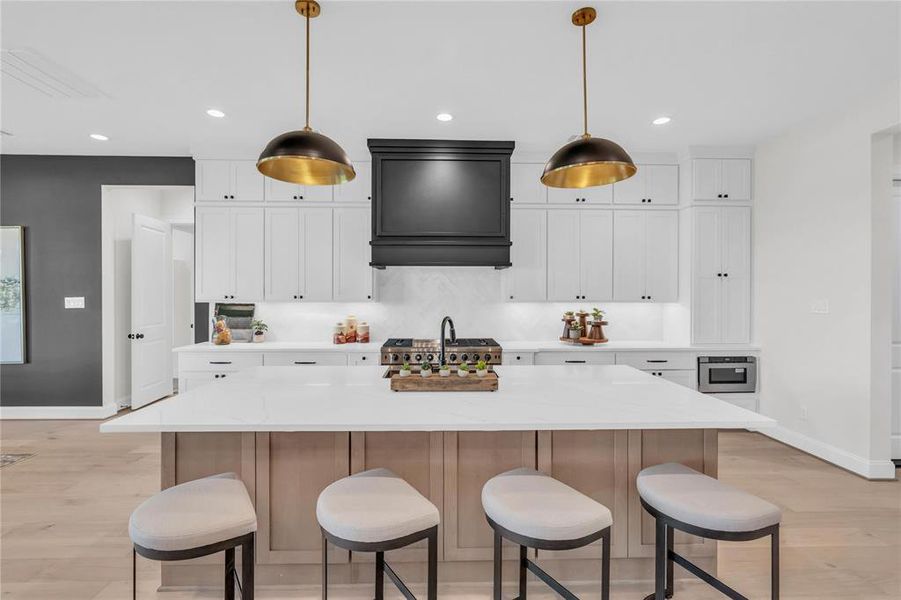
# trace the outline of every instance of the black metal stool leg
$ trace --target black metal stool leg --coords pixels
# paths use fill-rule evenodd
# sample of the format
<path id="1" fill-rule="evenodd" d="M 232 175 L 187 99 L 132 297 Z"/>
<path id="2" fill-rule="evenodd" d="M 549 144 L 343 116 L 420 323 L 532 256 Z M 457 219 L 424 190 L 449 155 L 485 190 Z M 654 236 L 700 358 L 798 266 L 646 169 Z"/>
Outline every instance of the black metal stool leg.
<path id="1" fill-rule="evenodd" d="M 667 530 L 667 526 L 661 519 L 657 518 L 656 523 L 655 550 L 655 600 L 665 600 L 666 588 L 667 546 L 666 538 Z"/>
<path id="2" fill-rule="evenodd" d="M 602 550 L 603 554 L 602 558 L 601 591 L 601 600 L 609 600 L 610 590 L 610 566 L 611 562 L 610 547 L 610 530 L 608 529 L 602 537 Z"/>
<path id="3" fill-rule="evenodd" d="M 133 563 L 132 576 L 133 600 L 136 600 L 136 551 L 133 546 Z"/>
<path id="4" fill-rule="evenodd" d="M 255 534 L 251 534 L 248 540 L 243 543 L 241 556 L 242 560 L 242 569 L 241 588 L 242 600 L 254 600 L 255 582 L 255 556 L 254 552 Z"/>
<path id="5" fill-rule="evenodd" d="M 437 557 L 438 551 L 437 526 L 428 534 L 428 563 L 427 600 L 437 600 L 438 579 L 437 576 Z"/>
<path id="6" fill-rule="evenodd" d="M 674 564 L 672 556 L 672 553 L 674 549 L 674 536 L 675 532 L 673 526 L 667 526 L 666 531 L 667 566 L 666 575 L 666 598 L 672 598 L 674 594 Z"/>
<path id="7" fill-rule="evenodd" d="M 519 561 L 519 596 L 518 600 L 527 600 L 527 547 L 520 544 Z"/>
<path id="8" fill-rule="evenodd" d="M 235 600 L 235 551 L 234 547 L 229 549 L 225 550 L 225 564 L 224 591 L 224 600 Z"/>
<path id="9" fill-rule="evenodd" d="M 771 596 L 772 600 L 779 600 L 780 574 L 779 537 L 779 526 L 777 525 L 771 536 Z"/>
<path id="10" fill-rule="evenodd" d="M 494 600 L 502 600 L 502 539 L 499 533 L 495 530 L 494 537 L 493 592 L 493 596 Z"/>
<path id="11" fill-rule="evenodd" d="M 327 600 L 328 594 L 328 562 L 327 541 L 323 533 L 322 540 L 322 555 L 321 559 L 322 565 L 322 600 Z"/>
<path id="12" fill-rule="evenodd" d="M 383 600 L 384 596 L 384 567 L 385 563 L 384 558 L 384 552 L 376 552 L 375 571 L 375 600 Z"/>

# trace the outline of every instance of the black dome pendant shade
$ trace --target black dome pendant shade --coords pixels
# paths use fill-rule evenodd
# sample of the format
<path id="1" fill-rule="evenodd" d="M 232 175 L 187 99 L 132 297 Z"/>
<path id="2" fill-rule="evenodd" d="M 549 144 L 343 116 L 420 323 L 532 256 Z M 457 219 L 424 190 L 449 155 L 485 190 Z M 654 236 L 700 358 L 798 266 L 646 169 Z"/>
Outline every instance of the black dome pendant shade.
<path id="1" fill-rule="evenodd" d="M 541 181 L 546 186 L 558 188 L 584 188 L 612 184 L 630 177 L 637 173 L 637 168 L 628 153 L 616 143 L 606 139 L 593 137 L 588 133 L 587 112 L 586 26 L 596 19 L 596 10 L 590 7 L 586 7 L 573 12 L 572 23 L 582 28 L 583 102 L 583 113 L 584 133 L 580 138 L 566 144 L 554 153 L 545 166 Z"/>
<path id="2" fill-rule="evenodd" d="M 296 0 L 295 9 L 306 19 L 306 123 L 304 129 L 284 133 L 271 140 L 264 149 L 257 162 L 257 168 L 264 175 L 282 181 L 304 185 L 335 185 L 345 183 L 354 179 L 355 171 L 345 151 L 334 141 L 328 137 L 312 130 L 309 125 L 309 107 L 310 19 L 319 15 L 321 10 L 319 4 L 314 0 Z"/>

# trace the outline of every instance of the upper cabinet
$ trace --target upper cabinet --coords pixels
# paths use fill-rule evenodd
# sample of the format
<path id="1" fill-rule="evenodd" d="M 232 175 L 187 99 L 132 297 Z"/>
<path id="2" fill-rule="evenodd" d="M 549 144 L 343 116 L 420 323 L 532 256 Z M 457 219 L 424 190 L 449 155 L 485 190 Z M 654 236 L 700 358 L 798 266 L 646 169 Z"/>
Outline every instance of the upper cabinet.
<path id="1" fill-rule="evenodd" d="M 262 208 L 246 207 L 197 207 L 195 214 L 195 257 L 196 262 L 195 295 L 197 301 L 219 301 L 226 300 L 253 301 L 263 299 L 264 223 L 264 213 Z"/>
<path id="2" fill-rule="evenodd" d="M 372 193 L 372 171 L 370 162 L 358 162 L 354 161 L 353 165 L 356 175 L 354 179 L 349 182 L 334 187 L 334 200 L 342 202 L 370 202 Z"/>
<path id="3" fill-rule="evenodd" d="M 333 234 L 332 209 L 320 207 L 311 208 L 278 207 L 266 209 L 265 262 L 265 299 L 277 301 L 328 301 L 332 299 Z"/>
<path id="4" fill-rule="evenodd" d="M 333 186 L 306 186 L 284 182 L 268 177 L 265 180 L 265 199 L 270 202 L 289 202 L 310 201 L 331 202 L 333 197 Z"/>
<path id="5" fill-rule="evenodd" d="M 679 171 L 677 165 L 647 165 L 639 164 L 637 173 L 632 177 L 612 185 L 613 191 L 613 203 L 618 204 L 637 204 L 674 205 L 678 204 Z"/>
<path id="6" fill-rule="evenodd" d="M 692 160 L 692 191 L 694 200 L 712 200 L 751 201 L 751 159 L 713 159 L 705 158 Z"/>
<path id="7" fill-rule="evenodd" d="M 547 202 L 553 204 L 588 205 L 604 205 L 611 204 L 613 200 L 613 185 L 602 186 L 578 189 L 568 188 L 559 188 L 547 187 Z"/>
<path id="8" fill-rule="evenodd" d="M 586 300 L 610 300 L 613 296 L 613 213 L 607 210 L 588 211 L 554 210 L 547 213 L 547 299 L 553 301 Z"/>
<path id="9" fill-rule="evenodd" d="M 511 259 L 512 267 L 505 271 L 505 288 L 507 299 L 511 301 L 547 301 L 547 209 L 518 209 L 511 212 Z"/>
<path id="10" fill-rule="evenodd" d="M 528 204 L 545 204 L 548 200 L 548 188 L 540 180 L 544 168 L 544 164 L 532 163 L 511 163 L 511 200 L 515 205 Z"/>
<path id="11" fill-rule="evenodd" d="M 195 164 L 195 197 L 198 202 L 262 202 L 265 196 L 264 189 L 264 178 L 257 169 L 255 161 L 219 160 L 198 160 Z"/>
<path id="12" fill-rule="evenodd" d="M 334 237 L 334 264 L 333 283 L 334 287 L 333 300 L 342 302 L 361 301 L 371 300 L 373 292 L 373 270 L 370 266 L 371 209 L 367 207 L 346 207 L 334 209 Z"/>
<path id="13" fill-rule="evenodd" d="M 678 211 L 649 211 L 629 210 L 614 212 L 613 239 L 614 272 L 613 300 L 623 302 L 674 302 L 678 300 Z"/>

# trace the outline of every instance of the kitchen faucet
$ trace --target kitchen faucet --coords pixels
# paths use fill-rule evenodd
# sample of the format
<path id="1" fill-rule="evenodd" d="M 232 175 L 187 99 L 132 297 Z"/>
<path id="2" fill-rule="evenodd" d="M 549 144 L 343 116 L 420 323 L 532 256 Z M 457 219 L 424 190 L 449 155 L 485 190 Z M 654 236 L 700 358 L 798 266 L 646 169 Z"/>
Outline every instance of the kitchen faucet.
<path id="1" fill-rule="evenodd" d="M 452 343 L 456 341 L 456 336 L 454 323 L 450 316 L 446 316 L 442 319 L 440 334 L 440 344 L 439 367 L 445 365 L 445 348 L 446 344 L 445 335 L 445 326 L 449 324 L 450 328 L 450 340 Z"/>

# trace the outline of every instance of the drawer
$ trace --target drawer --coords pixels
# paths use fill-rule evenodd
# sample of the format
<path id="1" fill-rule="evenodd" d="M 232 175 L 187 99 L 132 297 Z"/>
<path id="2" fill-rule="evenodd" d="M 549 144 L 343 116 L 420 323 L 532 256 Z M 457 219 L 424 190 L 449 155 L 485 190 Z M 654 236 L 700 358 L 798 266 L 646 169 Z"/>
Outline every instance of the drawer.
<path id="1" fill-rule="evenodd" d="M 347 355 L 343 352 L 266 352 L 263 357 L 263 364 L 267 366 L 303 366 L 307 365 L 312 366 L 343 366 L 347 365 Z"/>
<path id="2" fill-rule="evenodd" d="M 206 353 L 179 353 L 178 358 L 179 372 L 187 371 L 232 372 L 263 365 L 263 352 L 208 352 Z"/>
<path id="3" fill-rule="evenodd" d="M 653 371 L 645 371 L 650 374 L 672 382 L 689 388 L 695 390 L 697 389 L 697 372 L 694 370 L 651 370 Z"/>
<path id="4" fill-rule="evenodd" d="M 535 354 L 531 352 L 518 353 L 512 352 L 504 352 L 502 356 L 502 364 L 507 365 L 531 365 L 535 364 Z"/>
<path id="5" fill-rule="evenodd" d="M 190 371 L 180 372 L 178 379 L 179 393 L 184 393 L 220 380 L 228 378 L 229 373 L 221 372 Z"/>
<path id="6" fill-rule="evenodd" d="M 695 355 L 690 352 L 617 352 L 616 357 L 616 364 L 628 365 L 643 370 L 693 370 L 697 368 Z"/>
<path id="7" fill-rule="evenodd" d="M 376 352 L 371 352 L 369 353 L 349 353 L 347 356 L 348 359 L 347 364 L 351 366 L 362 366 L 379 365 L 380 361 L 380 353 Z"/>
<path id="8" fill-rule="evenodd" d="M 555 365 L 576 364 L 599 365 L 610 365 L 615 364 L 615 358 L 614 353 L 608 352 L 584 352 L 575 351 L 571 352 L 540 352 L 534 355 L 534 364 L 539 365 Z"/>

